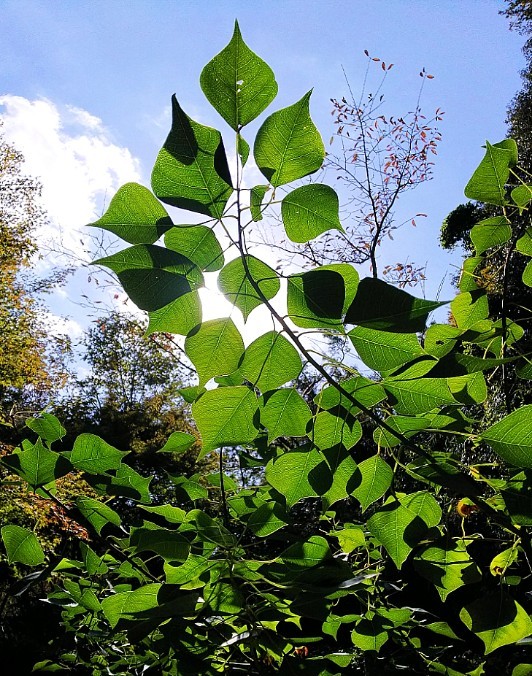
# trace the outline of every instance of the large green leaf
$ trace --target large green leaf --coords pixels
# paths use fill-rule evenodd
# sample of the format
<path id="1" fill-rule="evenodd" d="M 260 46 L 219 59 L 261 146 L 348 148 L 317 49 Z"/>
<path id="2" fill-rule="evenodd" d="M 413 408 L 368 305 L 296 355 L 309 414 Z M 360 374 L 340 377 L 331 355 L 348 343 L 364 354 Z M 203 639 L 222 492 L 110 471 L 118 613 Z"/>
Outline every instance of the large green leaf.
<path id="1" fill-rule="evenodd" d="M 295 388 L 285 388 L 266 393 L 260 400 L 260 422 L 268 431 L 268 443 L 271 443 L 280 436 L 299 437 L 306 435 L 306 426 L 312 415 L 309 407 Z"/>
<path id="2" fill-rule="evenodd" d="M 347 413 L 345 409 L 341 409 L 339 414 L 332 414 L 327 411 L 322 411 L 316 417 L 312 429 L 312 442 L 319 448 L 323 450 L 341 444 L 347 449 L 351 448 L 359 441 L 362 436 L 362 427 L 358 420 Z"/>
<path id="3" fill-rule="evenodd" d="M 437 378 L 423 378 L 416 380 L 395 380 L 387 379 L 381 383 L 390 396 L 390 402 L 397 413 L 408 415 L 414 415 L 427 412 L 439 407 L 458 403 L 457 399 L 453 396 L 445 379 Z"/>
<path id="4" fill-rule="evenodd" d="M 471 199 L 490 204 L 502 206 L 506 205 L 506 192 L 505 187 L 509 177 L 510 168 L 515 165 L 517 158 L 517 148 L 514 140 L 510 139 L 494 145 L 486 141 L 486 153 L 464 190 L 465 196 Z"/>
<path id="5" fill-rule="evenodd" d="M 158 332 L 162 332 L 173 333 L 185 336 L 201 323 L 202 315 L 201 301 L 197 291 L 192 291 L 179 297 L 167 305 L 149 313 L 149 323 L 146 331 L 146 335 Z"/>
<path id="6" fill-rule="evenodd" d="M 280 558 L 285 565 L 289 568 L 294 568 L 297 570 L 314 567 L 318 565 L 331 556 L 330 549 L 326 539 L 318 535 L 313 535 L 306 540 L 293 544 L 280 554 Z"/>
<path id="7" fill-rule="evenodd" d="M 479 436 L 494 449 L 497 454 L 510 464 L 523 468 L 532 468 L 532 405 L 526 405 L 509 414 L 504 418 L 487 429 Z"/>
<path id="8" fill-rule="evenodd" d="M 370 368 L 381 372 L 397 368 L 419 357 L 427 354 L 421 346 L 415 334 L 399 334 L 365 328 L 359 326 L 349 332 L 349 337 L 363 362 Z"/>
<path id="9" fill-rule="evenodd" d="M 120 451 L 108 444 L 98 436 L 89 433 L 85 433 L 78 436 L 75 441 L 69 459 L 76 469 L 95 474 L 97 474 L 116 469 L 121 465 L 121 460 L 128 453 Z"/>
<path id="10" fill-rule="evenodd" d="M 43 444 L 40 437 L 35 444 L 25 444 L 23 449 L 1 459 L 3 464 L 20 476 L 33 488 L 44 486 L 65 475 L 72 469 L 72 465 L 65 457 L 46 448 Z"/>
<path id="11" fill-rule="evenodd" d="M 287 298 L 288 314 L 293 323 L 297 326 L 305 328 L 320 327 L 340 327 L 345 297 L 345 285 L 343 276 L 335 271 L 318 268 L 309 272 L 288 276 L 288 294 Z"/>
<path id="12" fill-rule="evenodd" d="M 350 451 L 342 444 L 337 444 L 323 449 L 322 453 L 325 459 L 332 478 L 330 485 L 327 490 L 322 496 L 322 502 L 325 507 L 329 506 L 340 500 L 343 500 L 349 497 L 354 477 L 357 471 L 357 465 Z M 356 433 L 360 425 L 356 420 L 352 431 Z M 343 439 L 346 444 L 351 444 L 352 438 L 347 440 L 343 434 Z M 329 482 L 328 473 L 324 470 L 324 476 Z"/>
<path id="13" fill-rule="evenodd" d="M 135 555 L 136 554 L 147 551 L 151 551 L 160 556 L 166 561 L 185 561 L 190 551 L 190 543 L 183 534 L 157 526 L 151 526 L 147 527 L 131 528 L 129 547 Z"/>
<path id="14" fill-rule="evenodd" d="M 432 494 L 427 491 L 417 491 L 419 492 L 408 494 L 400 499 L 401 504 L 408 508 L 410 511 L 423 520 L 428 528 L 432 528 L 436 526 L 440 523 L 442 515 L 442 510 L 439 504 Z"/>
<path id="15" fill-rule="evenodd" d="M 256 339 L 246 349 L 238 371 L 251 383 L 263 392 L 276 388 L 298 377 L 302 368 L 302 363 L 298 352 L 282 334 L 274 331 L 270 331 Z"/>
<path id="16" fill-rule="evenodd" d="M 192 445 L 196 442 L 196 438 L 192 435 L 181 431 L 175 431 L 170 436 L 164 445 L 159 451 L 160 452 L 180 454 L 184 453 L 191 448 Z"/>
<path id="17" fill-rule="evenodd" d="M 361 506 L 364 511 L 377 500 L 383 496 L 391 485 L 393 478 L 393 472 L 389 464 L 378 455 L 374 455 L 358 463 L 357 470 L 354 475 L 351 482 L 351 491 L 354 497 L 360 502 Z"/>
<path id="18" fill-rule="evenodd" d="M 373 278 L 365 278 L 360 282 L 357 293 L 345 316 L 345 323 L 361 326 L 372 329 L 402 333 L 416 333 L 424 330 L 429 313 L 446 303 L 416 298 L 404 291 L 392 286 L 381 280 Z"/>
<path id="19" fill-rule="evenodd" d="M 129 499 L 146 503 L 151 503 L 151 496 L 149 488 L 152 477 L 144 477 L 127 464 L 123 464 L 115 471 L 114 475 L 100 475 L 86 477 L 87 482 L 101 494 L 112 496 L 121 496 Z"/>
<path id="20" fill-rule="evenodd" d="M 153 244 L 173 225 L 171 219 L 165 209 L 150 191 L 142 185 L 131 182 L 122 186 L 113 197 L 108 208 L 102 217 L 89 225 L 106 229 L 131 244 Z"/>
<path id="21" fill-rule="evenodd" d="M 304 177 L 315 172 L 321 167 L 326 154 L 321 137 L 310 117 L 309 110 L 310 91 L 295 104 L 274 113 L 265 120 L 257 134 L 254 147 L 254 155 L 257 165 L 262 173 L 273 186 L 277 187 Z"/>
<path id="22" fill-rule="evenodd" d="M 383 618 L 376 615 L 369 619 L 364 618 L 357 623 L 351 634 L 352 643 L 360 650 L 365 651 L 370 651 L 378 653 L 382 647 L 387 642 L 390 626 Z"/>
<path id="23" fill-rule="evenodd" d="M 332 484 L 332 477 L 322 455 L 316 450 L 296 451 L 286 452 L 267 464 L 266 471 L 266 479 L 271 486 L 284 496 L 288 507 L 294 506 L 301 499 L 325 494 Z"/>
<path id="24" fill-rule="evenodd" d="M 46 412 L 42 412 L 37 417 L 31 418 L 26 421 L 26 426 L 37 434 L 45 441 L 50 444 L 62 438 L 66 435 L 66 430 L 55 416 Z"/>
<path id="25" fill-rule="evenodd" d="M 458 327 L 462 330 L 470 329 L 480 321 L 486 319 L 489 314 L 488 300 L 485 291 L 481 289 L 477 289 L 476 291 L 464 292 L 457 295 L 451 303 L 451 313 Z"/>
<path id="26" fill-rule="evenodd" d="M 203 286 L 203 277 L 199 268 L 187 258 L 173 251 L 153 245 L 145 245 L 139 244 L 105 258 L 94 261 L 95 264 L 106 266 L 116 273 L 124 289 L 133 302 L 140 308 L 151 312 L 163 308 L 179 297 L 193 290 Z"/>
<path id="27" fill-rule="evenodd" d="M 224 255 L 221 246 L 212 229 L 206 226 L 200 225 L 183 226 L 183 225 L 171 228 L 165 235 L 164 239 L 166 247 L 183 255 L 194 263 L 201 269 L 206 272 L 212 272 L 221 269 L 224 263 Z"/>
<path id="28" fill-rule="evenodd" d="M 311 184 L 297 188 L 284 197 L 281 204 L 281 213 L 287 236 L 292 242 L 304 243 L 331 229 L 343 230 L 339 218 L 339 200 L 337 194 L 331 187 L 321 184 Z"/>
<path id="29" fill-rule="evenodd" d="M 231 181 L 225 150 L 220 132 L 194 121 L 185 114 L 174 95 L 172 101 L 172 127 L 163 147 L 158 154 L 151 177 L 152 188 L 156 196 L 167 204 L 217 218 L 221 217 L 228 199 L 232 192 Z"/>
<path id="30" fill-rule="evenodd" d="M 259 506 L 251 515 L 248 521 L 248 526 L 257 537 L 266 537 L 279 530 L 289 523 L 289 519 L 285 509 L 277 502 L 268 502 Z"/>
<path id="31" fill-rule="evenodd" d="M 226 318 L 222 319 L 215 319 L 204 322 L 195 330 L 188 335 L 185 341 L 185 352 L 195 366 L 199 379 L 199 386 L 203 385 L 214 376 L 230 374 L 238 368 L 239 362 L 244 350 L 244 344 L 241 336 L 232 319 Z"/>
<path id="32" fill-rule="evenodd" d="M 270 67 L 247 46 L 242 37 L 237 21 L 235 21 L 234 33 L 229 44 L 204 67 L 200 77 L 201 88 L 209 101 L 231 127 L 237 131 L 260 115 L 276 96 L 278 89 L 274 74 Z"/>
<path id="33" fill-rule="evenodd" d="M 460 613 L 460 618 L 468 628 L 481 639 L 485 647 L 485 654 L 489 654 L 500 647 L 513 644 L 520 640 L 529 636 L 532 632 L 532 622 L 527 613 L 515 600 L 505 593 L 502 587 L 496 591 L 488 593 L 462 609 Z"/>
<path id="34" fill-rule="evenodd" d="M 38 539 L 32 531 L 14 524 L 10 524 L 2 527 L 1 532 L 9 563 L 19 562 L 31 566 L 41 565 L 45 559 L 44 553 Z"/>
<path id="35" fill-rule="evenodd" d="M 371 533 L 384 547 L 399 570 L 420 538 L 422 532 L 415 520 L 421 521 L 415 514 L 398 502 L 393 502 L 387 504 L 374 513 L 367 522 L 367 527 Z M 421 522 L 426 530 L 425 523 Z"/>
<path id="36" fill-rule="evenodd" d="M 512 230 L 508 219 L 504 216 L 498 216 L 482 220 L 473 227 L 470 234 L 477 255 L 480 255 L 490 248 L 504 244 L 509 240 L 512 234 Z"/>
<path id="37" fill-rule="evenodd" d="M 120 619 L 130 620 L 134 619 L 144 612 L 154 608 L 159 604 L 158 595 L 162 585 L 158 583 L 153 583 L 144 586 L 132 591 L 125 591 L 114 594 L 105 598 L 101 603 L 104 614 L 112 628 L 116 627 Z"/>
<path id="38" fill-rule="evenodd" d="M 253 391 L 246 387 L 239 386 L 235 387 L 224 387 L 207 391 L 192 405 L 192 413 L 202 437 L 202 449 L 198 459 L 200 459 L 210 451 L 225 445 L 234 445 L 250 443 L 254 440 L 258 433 L 254 420 L 258 405 L 256 396 Z"/>
<path id="39" fill-rule="evenodd" d="M 101 534 L 102 529 L 109 524 L 119 526 L 121 522 L 119 515 L 115 511 L 105 504 L 93 498 L 83 496 L 79 496 L 75 502 L 76 506 L 84 518 L 88 521 L 98 534 Z"/>
<path id="40" fill-rule="evenodd" d="M 245 322 L 252 310 L 264 303 L 263 297 L 269 300 L 277 294 L 280 288 L 280 281 L 276 272 L 266 264 L 253 256 L 247 255 L 229 262 L 220 272 L 218 278 L 218 286 L 230 302 L 240 309 Z M 259 291 L 256 290 L 255 285 L 258 287 Z"/>
<path id="41" fill-rule="evenodd" d="M 370 408 L 382 401 L 386 398 L 386 394 L 382 386 L 369 379 L 362 376 L 355 376 L 338 384 L 344 391 L 350 395 L 365 408 Z M 353 415 L 360 411 L 348 397 L 335 386 L 331 385 L 324 388 L 314 399 L 315 403 L 322 409 L 329 410 L 338 406 L 344 407 Z"/>

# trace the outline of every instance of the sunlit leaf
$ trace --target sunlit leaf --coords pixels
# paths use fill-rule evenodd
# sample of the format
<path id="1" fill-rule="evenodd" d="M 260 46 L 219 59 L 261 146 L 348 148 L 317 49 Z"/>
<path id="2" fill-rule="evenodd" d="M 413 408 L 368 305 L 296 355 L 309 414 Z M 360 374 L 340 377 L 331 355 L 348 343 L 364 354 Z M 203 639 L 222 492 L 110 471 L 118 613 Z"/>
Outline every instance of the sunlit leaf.
<path id="1" fill-rule="evenodd" d="M 306 435 L 306 426 L 312 415 L 309 407 L 295 388 L 286 388 L 266 393 L 260 400 L 260 422 L 268 431 L 268 443 L 272 443 L 277 438 L 281 436 L 300 437 Z"/>
<path id="2" fill-rule="evenodd" d="M 532 405 L 526 405 L 514 411 L 484 431 L 480 437 L 490 445 L 496 453 L 508 463 L 523 468 L 532 468 Z"/>
<path id="3" fill-rule="evenodd" d="M 441 599 L 445 601 L 449 594 L 462 586 L 480 581 L 482 577 L 479 569 L 467 551 L 465 542 L 461 540 L 451 540 L 449 541 L 439 541 L 434 545 L 427 546 L 414 560 L 414 566 L 418 573 L 427 579 L 433 584 Z"/>
<path id="4" fill-rule="evenodd" d="M 76 469 L 95 474 L 103 473 L 109 470 L 117 469 L 121 464 L 122 458 L 128 453 L 120 451 L 108 444 L 101 438 L 92 434 L 85 433 L 78 436 L 76 439 L 69 459 Z"/>
<path id="5" fill-rule="evenodd" d="M 37 416 L 26 421 L 26 426 L 40 436 L 42 439 L 50 444 L 62 438 L 66 435 L 66 430 L 55 416 L 46 412 L 42 412 Z"/>
<path id="6" fill-rule="evenodd" d="M 399 334 L 365 328 L 360 326 L 348 332 L 349 337 L 360 357 L 368 367 L 381 372 L 397 368 L 419 357 L 427 354 L 421 346 L 415 334 Z"/>
<path id="7" fill-rule="evenodd" d="M 240 309 L 245 322 L 252 310 L 261 305 L 264 301 L 263 297 L 268 301 L 277 294 L 280 288 L 280 281 L 276 272 L 267 265 L 255 257 L 247 255 L 238 258 L 227 264 L 220 272 L 218 278 L 218 286 L 230 302 Z"/>
<path id="8" fill-rule="evenodd" d="M 311 184 L 295 189 L 283 198 L 281 206 L 281 213 L 287 236 L 292 242 L 304 243 L 331 229 L 343 230 L 339 219 L 339 200 L 335 191 L 327 185 L 319 184 Z"/>
<path id="9" fill-rule="evenodd" d="M 507 218 L 503 216 L 498 216 L 483 220 L 476 224 L 472 229 L 470 235 L 476 251 L 477 255 L 480 255 L 490 248 L 504 244 L 509 240 L 512 234 L 512 230 L 509 222 Z"/>
<path id="10" fill-rule="evenodd" d="M 65 475 L 72 469 L 72 465 L 65 457 L 46 448 L 39 437 L 35 445 L 28 444 L 24 446 L 24 449 L 2 458 L 3 464 L 20 476 L 33 488 L 46 485 Z"/>
<path id="11" fill-rule="evenodd" d="M 224 319 L 215 319 L 204 322 L 195 330 L 188 335 L 185 341 L 185 352 L 195 366 L 200 381 L 199 386 L 203 385 L 214 376 L 230 374 L 238 368 L 239 361 L 244 351 L 244 344 L 241 336 L 232 319 L 226 318 Z"/>
<path id="12" fill-rule="evenodd" d="M 300 500 L 307 497 L 313 497 L 324 494 L 329 489 L 332 482 L 332 477 L 322 455 L 316 450 L 296 451 L 298 450 L 284 453 L 269 463 L 266 468 L 266 481 L 284 496 L 289 507 L 295 504 Z"/>
<path id="13" fill-rule="evenodd" d="M 164 239 L 166 247 L 181 254 L 194 263 L 202 270 L 206 272 L 212 272 L 221 269 L 224 263 L 224 255 L 221 247 L 212 229 L 206 226 L 199 225 L 189 226 L 180 225 L 172 228 L 165 235 Z"/>
<path id="14" fill-rule="evenodd" d="M 486 153 L 464 190 L 465 196 L 471 199 L 490 204 L 502 206 L 506 205 L 506 192 L 505 187 L 509 177 L 510 168 L 515 165 L 517 153 L 515 141 L 509 140 L 493 145 L 486 141 Z"/>
<path id="15" fill-rule="evenodd" d="M 45 559 L 44 553 L 38 539 L 32 531 L 14 524 L 10 524 L 2 527 L 1 532 L 9 563 L 19 562 L 31 566 L 41 565 Z"/>
<path id="16" fill-rule="evenodd" d="M 358 463 L 357 470 L 353 477 L 351 491 L 353 495 L 359 502 L 364 511 L 373 503 L 384 495 L 392 483 L 393 477 L 393 472 L 389 464 L 378 455 L 374 455 Z"/>
<path id="17" fill-rule="evenodd" d="M 259 337 L 246 348 L 239 370 L 242 375 L 257 388 L 264 392 L 278 387 L 298 377 L 302 368 L 302 363 L 298 352 L 282 334 L 272 331 Z"/>

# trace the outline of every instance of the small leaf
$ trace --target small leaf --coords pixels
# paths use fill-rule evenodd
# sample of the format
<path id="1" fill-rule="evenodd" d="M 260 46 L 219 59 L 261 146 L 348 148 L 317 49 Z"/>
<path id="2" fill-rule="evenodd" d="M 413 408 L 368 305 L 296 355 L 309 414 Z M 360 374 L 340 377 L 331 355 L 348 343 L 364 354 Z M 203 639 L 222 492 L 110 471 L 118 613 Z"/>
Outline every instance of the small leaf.
<path id="1" fill-rule="evenodd" d="M 166 233 L 164 239 L 166 247 L 181 254 L 194 263 L 202 270 L 206 272 L 212 272 L 221 269 L 224 263 L 224 255 L 221 247 L 212 229 L 206 226 L 199 225 L 189 226 L 182 225 L 174 227 Z"/>
<path id="2" fill-rule="evenodd" d="M 188 335 L 185 341 L 185 352 L 195 366 L 200 380 L 199 385 L 203 385 L 214 376 L 232 374 L 238 367 L 240 359 L 244 351 L 244 344 L 241 336 L 233 321 L 229 318 L 206 321 Z"/>
<path id="3" fill-rule="evenodd" d="M 171 219 L 165 209 L 150 191 L 142 185 L 132 182 L 124 185 L 120 188 L 112 199 L 104 215 L 98 220 L 88 225 L 107 230 L 131 244 L 153 244 L 173 225 Z"/>
<path id="4" fill-rule="evenodd" d="M 277 388 L 289 381 L 294 380 L 298 377 L 302 369 L 302 363 L 298 352 L 282 334 L 272 331 L 261 336 L 251 343 L 246 349 L 239 368 L 240 373 L 255 387 L 264 392 Z"/>
<path id="5" fill-rule="evenodd" d="M 268 445 L 280 436 L 295 437 L 305 436 L 307 424 L 312 415 L 310 409 L 304 400 L 294 388 L 286 388 L 267 393 L 261 398 L 260 417 L 260 422 L 268 431 Z"/>
<path id="6" fill-rule="evenodd" d="M 518 551 L 516 547 L 512 547 L 502 551 L 493 558 L 490 564 L 490 573 L 494 576 L 506 575 L 506 570 L 517 560 L 518 556 Z"/>
<path id="7" fill-rule="evenodd" d="M 471 328 L 480 321 L 486 319 L 489 315 L 489 311 L 487 295 L 483 289 L 478 289 L 475 291 L 461 293 L 456 296 L 451 303 L 451 313 L 458 327 L 463 330 Z"/>
<path id="8" fill-rule="evenodd" d="M 400 569 L 415 545 L 426 530 L 425 524 L 422 522 L 424 529 L 420 529 L 415 522 L 418 517 L 407 508 L 396 502 L 392 502 L 381 508 L 373 514 L 367 522 L 367 526 L 372 535 L 382 544 L 398 569 Z"/>
<path id="9" fill-rule="evenodd" d="M 518 186 L 512 190 L 511 195 L 512 199 L 517 206 L 522 209 L 528 205 L 532 200 L 532 185 L 523 185 Z"/>
<path id="10" fill-rule="evenodd" d="M 275 188 L 304 177 L 315 172 L 321 168 L 325 155 L 325 151 L 322 139 L 310 117 L 309 110 L 310 91 L 302 99 L 293 105 L 276 112 L 271 115 L 264 121 L 257 134 L 254 147 L 254 155 L 257 165 L 262 173 Z"/>
<path id="11" fill-rule="evenodd" d="M 175 96 L 172 96 L 172 127 L 163 147 L 159 153 L 154 166 L 151 179 L 153 191 L 157 197 L 167 204 L 217 218 L 221 217 L 228 199 L 232 192 L 231 179 L 221 134 L 216 130 L 198 123 L 189 118 L 181 108 Z"/>
<path id="12" fill-rule="evenodd" d="M 189 259 L 171 250 L 153 245 L 137 245 L 107 257 L 94 261 L 94 264 L 106 266 L 116 273 L 124 289 L 133 302 L 141 309 L 151 312 L 161 309 L 171 303 L 176 299 L 191 291 L 203 286 L 203 277 L 200 270 Z"/>
<path id="13" fill-rule="evenodd" d="M 502 206 L 506 205 L 506 191 L 505 187 L 509 177 L 510 167 L 515 164 L 516 149 L 515 142 L 508 139 L 508 143 L 513 143 L 513 147 L 503 147 L 499 144 L 492 145 L 486 141 L 486 154 L 465 188 L 464 193 L 467 198 L 482 202 Z"/>
<path id="14" fill-rule="evenodd" d="M 280 281 L 276 272 L 260 260 L 250 255 L 246 255 L 229 262 L 220 272 L 218 278 L 218 286 L 230 302 L 240 309 L 245 322 L 252 310 L 261 305 L 264 301 L 263 296 L 267 301 L 274 297 L 280 289 Z"/>
<path id="15" fill-rule="evenodd" d="M 494 592 L 489 593 L 463 608 L 460 613 L 460 618 L 468 628 L 481 639 L 485 647 L 485 654 L 489 654 L 501 646 L 514 644 L 532 633 L 532 622 L 524 609 L 501 589 Z"/>
<path id="16" fill-rule="evenodd" d="M 192 413 L 202 437 L 202 449 L 199 455 L 198 460 L 205 456 L 208 452 L 225 445 L 235 445 L 251 443 L 257 435 L 258 431 L 254 424 L 254 419 L 257 409 L 257 399 L 253 391 L 243 386 L 225 387 L 206 391 L 192 406 Z"/>
<path id="17" fill-rule="evenodd" d="M 522 275 L 522 280 L 525 285 L 529 287 L 532 287 L 532 261 L 530 261 L 525 268 Z"/>
<path id="18" fill-rule="evenodd" d="M 42 439 L 50 444 L 62 438 L 66 435 L 66 431 L 59 421 L 54 415 L 45 412 L 41 412 L 37 417 L 28 419 L 26 422 L 26 426 L 40 436 Z"/>
<path id="19" fill-rule="evenodd" d="M 503 216 L 499 216 L 479 221 L 471 230 L 470 236 L 475 248 L 477 255 L 481 255 L 490 248 L 504 244 L 509 240 L 512 234 L 512 230 L 509 222 L 507 218 Z"/>
<path id="20" fill-rule="evenodd" d="M 393 478 L 393 472 L 390 466 L 377 454 L 358 463 L 357 470 L 351 482 L 357 487 L 351 488 L 351 493 L 360 503 L 364 512 L 370 505 L 383 496 L 391 485 Z"/>
<path id="21" fill-rule="evenodd" d="M 237 131 L 260 115 L 276 96 L 278 89 L 274 74 L 270 67 L 247 46 L 243 39 L 237 22 L 235 21 L 234 33 L 229 44 L 204 67 L 200 77 L 201 88 L 211 104 L 230 126 Z"/>
<path id="22" fill-rule="evenodd" d="M 424 331 L 427 318 L 431 311 L 447 303 L 416 298 L 404 291 L 392 286 L 381 280 L 372 278 L 365 278 L 360 282 L 357 293 L 345 316 L 345 323 L 359 325 L 367 328 L 402 333 L 414 333 Z"/>
<path id="23" fill-rule="evenodd" d="M 103 473 L 109 470 L 117 469 L 121 464 L 122 459 L 128 452 L 122 452 L 111 446 L 99 437 L 92 434 L 85 433 L 78 436 L 76 439 L 69 459 L 76 469 L 95 474 Z"/>
<path id="24" fill-rule="evenodd" d="M 532 228 L 528 228 L 523 236 L 518 239 L 516 243 L 516 249 L 523 254 L 528 256 L 532 256 Z"/>
<path id="25" fill-rule="evenodd" d="M 281 204 L 281 213 L 287 236 L 292 242 L 304 243 L 331 229 L 343 230 L 339 218 L 339 200 L 335 191 L 327 185 L 317 184 L 311 184 L 297 188 L 284 197 Z"/>
<path id="26" fill-rule="evenodd" d="M 269 188 L 269 185 L 257 185 L 251 189 L 250 194 L 250 208 L 252 219 L 253 221 L 257 222 L 263 219 L 262 212 L 262 203 L 265 195 Z"/>
<path id="27" fill-rule="evenodd" d="M 1 532 L 9 563 L 19 562 L 31 566 L 37 566 L 44 563 L 45 557 L 41 546 L 37 538 L 34 533 L 27 529 L 16 525 L 10 524 L 2 527 Z"/>
<path id="28" fill-rule="evenodd" d="M 490 427 L 480 435 L 481 439 L 488 443 L 499 456 L 509 464 L 522 468 L 532 468 L 532 455 L 529 451 L 532 447 L 532 405 L 525 405 L 510 414 Z"/>
<path id="29" fill-rule="evenodd" d="M 172 433 L 165 444 L 159 451 L 160 452 L 180 454 L 184 453 L 189 450 L 196 441 L 195 437 L 187 433 L 178 431 Z"/>
<path id="30" fill-rule="evenodd" d="M 242 166 L 245 166 L 249 157 L 250 151 L 250 147 L 246 140 L 238 132 L 237 137 L 237 151 L 239 155 L 241 160 Z"/>

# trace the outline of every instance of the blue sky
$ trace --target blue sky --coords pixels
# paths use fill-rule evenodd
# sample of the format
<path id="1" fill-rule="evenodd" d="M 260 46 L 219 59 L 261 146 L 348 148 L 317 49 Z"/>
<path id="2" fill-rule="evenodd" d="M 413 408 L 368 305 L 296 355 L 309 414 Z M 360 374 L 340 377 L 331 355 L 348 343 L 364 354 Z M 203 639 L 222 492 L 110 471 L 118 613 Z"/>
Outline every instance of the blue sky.
<path id="1" fill-rule="evenodd" d="M 389 111 L 400 115 L 415 106 L 422 67 L 435 76 L 425 87 L 421 108 L 429 114 L 439 107 L 445 111 L 442 140 L 432 180 L 406 197 L 399 217 L 420 211 L 429 215 L 416 229 L 404 228 L 382 255 L 382 264 L 409 258 L 428 265 L 427 296 L 433 295 L 448 271 L 460 258 L 438 250 L 437 240 L 441 219 L 463 199 L 463 188 L 482 155 L 483 141 L 497 142 L 505 136 L 505 108 L 520 86 L 519 70 L 523 67 L 522 37 L 508 30 L 508 21 L 497 13 L 505 4 L 497 0 L 290 0 L 265 2 L 252 0 L 1 0 L 0 11 L 0 111 L 6 136 L 26 154 L 28 171 L 42 178 L 44 200 L 53 222 L 42 238 L 61 235 L 71 249 L 79 240 L 77 228 L 95 218 L 120 184 L 131 179 L 147 183 L 151 167 L 167 132 L 170 96 L 175 93 L 188 114 L 225 131 L 222 120 L 209 107 L 199 87 L 200 70 L 229 40 L 237 17 L 246 43 L 274 69 L 280 91 L 269 112 L 292 103 L 313 86 L 311 113 L 326 142 L 333 130 L 329 99 L 346 94 L 342 64 L 356 93 L 366 64 L 363 50 L 395 64 L 385 88 Z M 55 299 L 54 311 L 77 314 L 67 297 L 87 291 L 80 279 Z"/>

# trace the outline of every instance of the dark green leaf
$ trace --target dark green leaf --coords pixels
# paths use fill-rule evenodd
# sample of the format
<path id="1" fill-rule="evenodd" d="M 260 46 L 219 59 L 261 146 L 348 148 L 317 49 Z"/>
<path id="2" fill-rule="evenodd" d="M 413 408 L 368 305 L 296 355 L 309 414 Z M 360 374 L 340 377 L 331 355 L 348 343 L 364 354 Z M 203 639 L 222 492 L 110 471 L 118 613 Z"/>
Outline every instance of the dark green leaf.
<path id="1" fill-rule="evenodd" d="M 321 137 L 310 117 L 309 110 L 310 91 L 302 99 L 293 105 L 276 112 L 269 116 L 260 128 L 257 134 L 254 147 L 254 155 L 257 165 L 262 173 L 275 188 L 304 177 L 315 172 L 321 167 L 326 154 Z"/>
<path id="2" fill-rule="evenodd" d="M 232 192 L 231 179 L 221 134 L 216 130 L 198 123 L 189 118 L 180 107 L 175 96 L 172 96 L 172 127 L 163 147 L 159 153 L 152 174 L 152 187 L 156 196 L 167 204 L 217 218 L 221 217 L 227 201 Z"/>
<path id="3" fill-rule="evenodd" d="M 287 236 L 292 242 L 304 243 L 331 229 L 343 230 L 339 218 L 339 200 L 335 191 L 327 185 L 319 184 L 311 184 L 297 188 L 284 197 L 281 206 L 281 213 Z"/>
<path id="4" fill-rule="evenodd" d="M 270 67 L 247 46 L 243 39 L 236 21 L 234 32 L 229 44 L 204 67 L 200 77 L 201 88 L 209 101 L 231 127 L 237 131 L 260 115 L 276 96 L 278 89 L 274 74 Z"/>
<path id="5" fill-rule="evenodd" d="M 345 294 L 345 285 L 343 276 L 334 270 L 319 268 L 309 272 L 288 276 L 288 315 L 295 325 L 304 328 L 321 327 L 340 327 L 343 313 Z"/>
<path id="6" fill-rule="evenodd" d="M 120 188 L 112 199 L 106 212 L 100 219 L 89 225 L 105 229 L 132 244 L 153 244 L 173 225 L 171 219 L 165 209 L 149 190 L 143 186 L 132 182 L 124 185 Z"/>

